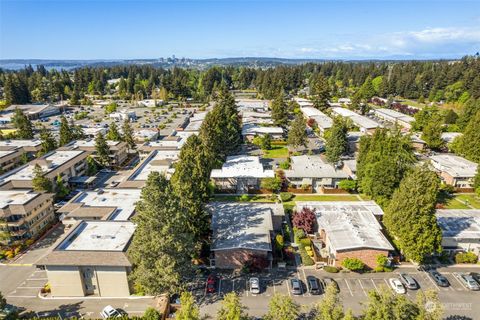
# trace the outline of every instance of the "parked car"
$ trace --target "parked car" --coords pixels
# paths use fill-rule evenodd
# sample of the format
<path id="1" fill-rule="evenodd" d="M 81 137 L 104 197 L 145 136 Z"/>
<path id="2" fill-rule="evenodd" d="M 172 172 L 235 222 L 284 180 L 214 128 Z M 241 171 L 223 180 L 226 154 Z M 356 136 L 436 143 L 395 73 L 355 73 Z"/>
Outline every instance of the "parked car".
<path id="1" fill-rule="evenodd" d="M 476 273 L 474 272 L 469 274 L 472 276 L 480 285 L 480 273 Z"/>
<path id="2" fill-rule="evenodd" d="M 255 277 L 253 277 L 249 279 L 249 283 L 250 291 L 252 294 L 259 294 L 260 292 L 260 282 L 259 278 Z"/>
<path id="3" fill-rule="evenodd" d="M 411 276 L 405 273 L 400 273 L 400 275 L 399 276 L 401 281 L 406 288 L 412 290 L 416 290 L 419 288 L 418 284 L 415 279 Z"/>
<path id="4" fill-rule="evenodd" d="M 478 291 L 480 290 L 480 286 L 470 274 L 458 273 L 454 273 L 454 277 L 455 276 L 470 290 L 474 291 Z"/>
<path id="5" fill-rule="evenodd" d="M 316 277 L 312 276 L 308 276 L 306 280 L 307 280 L 307 284 L 308 292 L 312 294 L 313 295 L 317 295 L 321 294 L 321 289 L 319 281 Z"/>
<path id="6" fill-rule="evenodd" d="M 296 295 L 301 295 L 303 292 L 302 283 L 299 279 L 295 278 L 294 278 L 290 280 L 291 288 L 293 294 Z"/>
<path id="7" fill-rule="evenodd" d="M 209 275 L 206 282 L 206 292 L 209 293 L 215 293 L 216 291 L 216 277 L 213 275 Z"/>
<path id="8" fill-rule="evenodd" d="M 122 315 L 118 310 L 114 308 L 110 305 L 108 305 L 100 313 L 103 319 L 112 318 L 118 318 L 122 317 Z"/>
<path id="9" fill-rule="evenodd" d="M 395 293 L 400 294 L 405 294 L 406 292 L 405 288 L 401 281 L 397 278 L 390 278 L 389 281 L 388 281 L 391 287 L 394 291 Z"/>
<path id="10" fill-rule="evenodd" d="M 323 278 L 323 285 L 325 290 L 327 286 L 331 284 L 335 286 L 338 291 L 340 291 L 338 284 L 334 279 L 330 278 Z"/>
<path id="11" fill-rule="evenodd" d="M 428 272 L 431 277 L 436 283 L 439 286 L 444 287 L 448 287 L 450 284 L 448 280 L 436 270 L 431 270 Z"/>

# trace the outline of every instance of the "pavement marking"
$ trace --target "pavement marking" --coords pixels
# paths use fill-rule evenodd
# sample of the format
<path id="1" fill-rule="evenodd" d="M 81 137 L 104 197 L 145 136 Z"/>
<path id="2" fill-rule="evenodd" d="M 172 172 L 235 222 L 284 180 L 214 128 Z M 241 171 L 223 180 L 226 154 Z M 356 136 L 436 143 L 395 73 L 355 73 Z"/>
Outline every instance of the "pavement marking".
<path id="1" fill-rule="evenodd" d="M 22 296 L 21 296 L 10 295 L 6 297 L 10 298 L 38 298 L 38 296 Z"/>
<path id="2" fill-rule="evenodd" d="M 286 278 L 287 290 L 290 297 L 292 296 L 290 290 L 289 284 L 289 280 L 287 279 Z"/>
<path id="3" fill-rule="evenodd" d="M 378 289 L 374 281 L 372 280 L 374 279 L 370 279 L 376 291 L 378 292 Z"/>
<path id="4" fill-rule="evenodd" d="M 248 298 L 249 294 L 248 281 L 245 281 L 245 293 Z M 260 282 L 260 279 L 259 280 Z"/>
<path id="5" fill-rule="evenodd" d="M 36 286 L 20 286 L 16 288 L 19 289 L 39 289 L 45 287 L 43 286 L 38 286 L 40 287 Z"/>
<path id="6" fill-rule="evenodd" d="M 302 285 L 302 295 L 304 298 L 306 293 L 310 298 L 311 294 L 309 291 L 308 293 L 308 285 L 305 272 L 303 268 L 302 271 L 304 277 L 304 281 L 306 286 L 306 290 L 307 292 L 304 292 L 303 287 Z"/>
<path id="7" fill-rule="evenodd" d="M 462 287 L 468 290 L 468 288 L 460 281 L 456 275 L 453 275 L 453 276 L 457 281 L 458 282 L 460 283 Z"/>
<path id="8" fill-rule="evenodd" d="M 352 291 L 348 283 L 347 279 L 344 279 L 348 289 L 349 289 L 349 291 L 352 297 L 353 296 L 354 296 Z"/>
<path id="9" fill-rule="evenodd" d="M 25 280 L 30 281 L 37 281 L 44 280 L 48 280 L 48 278 L 29 278 Z"/>
<path id="10" fill-rule="evenodd" d="M 383 279 L 385 282 L 387 286 L 387 287 L 391 289 L 390 285 L 389 284 L 386 279 Z"/>
<path id="11" fill-rule="evenodd" d="M 360 285 L 364 294 L 367 296 L 367 294 L 363 286 L 361 279 L 358 279 Z"/>
<path id="12" fill-rule="evenodd" d="M 438 290 L 440 291 L 440 289 L 433 279 L 428 275 L 426 273 L 426 271 L 424 276 L 426 276 L 433 284 L 437 289 Z"/>

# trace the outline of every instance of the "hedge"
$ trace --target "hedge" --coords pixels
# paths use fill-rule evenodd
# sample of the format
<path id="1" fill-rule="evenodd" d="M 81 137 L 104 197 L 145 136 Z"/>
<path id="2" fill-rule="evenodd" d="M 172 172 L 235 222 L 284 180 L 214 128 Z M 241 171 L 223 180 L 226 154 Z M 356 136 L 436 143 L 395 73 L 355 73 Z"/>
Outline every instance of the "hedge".
<path id="1" fill-rule="evenodd" d="M 478 257 L 475 253 L 471 252 L 460 252 L 455 255 L 455 260 L 457 264 L 466 263 L 477 263 L 478 261 Z"/>
<path id="2" fill-rule="evenodd" d="M 323 270 L 330 273 L 338 273 L 339 271 L 339 269 L 333 266 L 325 266 L 324 265 Z"/>

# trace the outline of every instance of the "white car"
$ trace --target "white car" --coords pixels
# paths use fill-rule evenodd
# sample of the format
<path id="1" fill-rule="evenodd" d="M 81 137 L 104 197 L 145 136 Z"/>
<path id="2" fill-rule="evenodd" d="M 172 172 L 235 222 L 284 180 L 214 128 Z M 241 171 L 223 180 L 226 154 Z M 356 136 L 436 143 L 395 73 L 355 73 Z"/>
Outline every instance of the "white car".
<path id="1" fill-rule="evenodd" d="M 121 313 L 110 305 L 108 305 L 100 313 L 103 319 L 112 318 L 117 318 L 122 317 Z"/>
<path id="2" fill-rule="evenodd" d="M 259 278 L 254 277 L 249 279 L 250 291 L 253 294 L 259 294 L 260 292 L 260 283 Z"/>
<path id="3" fill-rule="evenodd" d="M 389 283 L 392 289 L 398 294 L 405 294 L 406 292 L 406 290 L 404 286 L 398 278 L 390 278 L 389 281 Z"/>

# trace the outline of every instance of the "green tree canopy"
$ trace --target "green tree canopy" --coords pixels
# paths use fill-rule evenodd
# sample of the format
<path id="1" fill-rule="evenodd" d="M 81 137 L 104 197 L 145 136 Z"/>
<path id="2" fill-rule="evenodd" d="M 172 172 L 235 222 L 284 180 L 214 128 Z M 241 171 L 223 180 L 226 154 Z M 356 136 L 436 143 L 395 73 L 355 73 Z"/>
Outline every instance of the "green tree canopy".
<path id="1" fill-rule="evenodd" d="M 413 261 L 422 262 L 426 256 L 436 253 L 441 251 L 441 244 L 442 234 L 437 222 L 435 215 L 435 207 L 440 184 L 438 176 L 425 166 L 415 168 L 405 176 L 400 185 L 393 195 L 392 199 L 385 210 L 384 219 L 384 223 L 389 233 L 394 239 L 395 242 L 408 259 L 412 259 Z"/>
<path id="2" fill-rule="evenodd" d="M 249 319 L 249 318 L 246 312 L 246 307 L 243 306 L 238 295 L 234 292 L 230 292 L 225 295 L 220 308 L 217 313 L 217 320 L 245 320 Z"/>
<path id="3" fill-rule="evenodd" d="M 32 181 L 33 189 L 38 192 L 52 192 L 53 188 L 52 182 L 47 178 L 46 179 L 45 174 L 40 165 L 36 164 L 35 165 L 33 169 L 33 177 Z"/>
<path id="4" fill-rule="evenodd" d="M 294 302 L 290 296 L 282 295 L 277 293 L 270 299 L 268 312 L 264 317 L 264 319 L 269 320 L 288 320 L 297 319 L 300 312 L 300 308 L 298 304 Z"/>
<path id="5" fill-rule="evenodd" d="M 176 312 L 175 317 L 176 320 L 200 320 L 200 313 L 198 305 L 195 302 L 193 295 L 189 292 L 182 292 L 181 296 L 180 297 L 180 302 L 181 308 Z"/>
<path id="6" fill-rule="evenodd" d="M 306 123 L 302 115 L 301 114 L 297 114 L 294 121 L 293 121 L 288 134 L 288 138 L 287 141 L 289 145 L 295 148 L 306 145 L 306 140 L 307 136 L 306 131 Z"/>
<path id="7" fill-rule="evenodd" d="M 50 129 L 49 131 L 45 126 L 42 126 L 40 133 L 41 147 L 40 154 L 42 155 L 54 150 L 58 147 L 56 141 L 51 133 Z"/>
<path id="8" fill-rule="evenodd" d="M 95 140 L 95 144 L 96 160 L 103 166 L 109 166 L 110 164 L 110 156 L 109 158 L 110 150 L 108 144 L 103 135 L 99 132 L 96 136 Z"/>
<path id="9" fill-rule="evenodd" d="M 478 111 L 476 115 L 470 120 L 464 131 L 463 136 L 459 137 L 458 146 L 456 151 L 468 159 L 475 162 L 480 163 L 480 111 Z"/>
<path id="10" fill-rule="evenodd" d="M 132 242 L 128 250 L 128 255 L 134 267 L 130 276 L 136 287 L 141 289 L 148 294 L 158 294 L 166 292 L 173 293 L 179 291 L 184 284 L 184 277 L 191 275 L 191 259 L 194 246 L 192 234 L 186 232 L 188 216 L 186 208 L 181 206 L 181 200 L 175 193 L 171 185 L 164 175 L 153 171 L 149 176 L 145 185 L 142 190 L 140 201 L 136 205 L 136 214 L 133 219 L 137 226 Z"/>
<path id="11" fill-rule="evenodd" d="M 333 163 L 339 161 L 341 156 L 346 153 L 348 149 L 348 145 L 347 136 L 348 128 L 346 123 L 341 117 L 336 117 L 333 122 L 333 125 L 328 135 L 326 142 L 326 156 L 328 161 Z"/>
<path id="12" fill-rule="evenodd" d="M 123 135 L 123 139 L 127 144 L 128 148 L 131 150 L 135 150 L 136 148 L 136 144 L 134 140 L 133 131 L 132 127 L 131 126 L 129 118 L 127 117 L 124 122 L 122 126 Z"/>
<path id="13" fill-rule="evenodd" d="M 319 74 L 311 78 L 311 84 L 310 88 L 311 92 L 311 97 L 314 107 L 322 111 L 324 111 L 329 108 L 330 90 L 331 92 L 328 82 L 323 75 Z"/>
<path id="14" fill-rule="evenodd" d="M 343 306 L 342 305 L 338 294 L 339 292 L 336 286 L 332 283 L 325 288 L 325 293 L 323 299 L 315 306 L 316 312 L 317 310 L 315 320 L 343 320 L 344 316 Z"/>
<path id="15" fill-rule="evenodd" d="M 121 141 L 124 139 L 118 130 L 118 129 L 115 123 L 111 123 L 110 127 L 109 125 L 109 131 L 107 132 L 106 139 L 108 140 L 117 141 Z"/>
<path id="16" fill-rule="evenodd" d="M 443 126 L 443 122 L 442 117 L 439 113 L 435 113 L 437 114 L 432 115 L 431 119 L 423 126 L 423 131 L 422 138 L 430 148 L 436 150 L 440 149 L 445 146 L 445 142 L 442 138 Z"/>
<path id="17" fill-rule="evenodd" d="M 33 139 L 34 136 L 32 124 L 30 120 L 28 118 L 20 109 L 16 108 L 15 113 L 12 119 L 12 122 L 14 126 L 17 130 L 15 134 L 17 138 L 24 139 Z"/>
<path id="18" fill-rule="evenodd" d="M 283 93 L 279 93 L 275 99 L 273 101 L 271 105 L 271 116 L 273 121 L 276 126 L 286 127 L 288 123 L 288 106 L 286 102 L 285 101 Z"/>
<path id="19" fill-rule="evenodd" d="M 60 124 L 59 137 L 59 146 L 63 146 L 75 139 L 74 134 L 71 127 L 66 118 L 62 115 L 60 118 L 61 122 Z"/>

